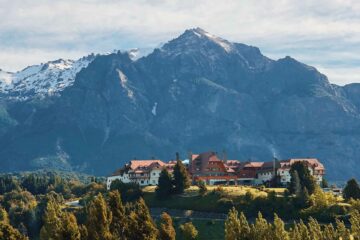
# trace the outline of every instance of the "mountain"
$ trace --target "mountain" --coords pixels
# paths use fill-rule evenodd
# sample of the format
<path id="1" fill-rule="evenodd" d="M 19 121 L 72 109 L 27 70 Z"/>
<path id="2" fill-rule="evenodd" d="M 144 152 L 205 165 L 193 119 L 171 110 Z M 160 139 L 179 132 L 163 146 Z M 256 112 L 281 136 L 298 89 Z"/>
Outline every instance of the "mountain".
<path id="1" fill-rule="evenodd" d="M 342 180 L 352 176 L 360 177 L 360 169 L 357 158 L 360 153 L 360 84 L 351 84 L 343 87 L 331 84 L 326 77 L 314 68 L 289 57 L 273 60 L 263 55 L 258 48 L 238 43 L 233 43 L 197 28 L 186 30 L 183 34 L 143 57 L 134 57 L 136 51 L 114 53 L 103 55 L 92 55 L 76 61 L 60 60 L 35 67 L 30 77 L 24 77 L 29 70 L 13 73 L 0 72 L 3 86 L 0 84 L 0 170 L 9 171 L 48 168 L 70 169 L 98 174 L 108 174 L 132 158 L 148 158 L 155 157 L 167 160 L 178 151 L 185 158 L 188 151 L 197 152 L 209 150 L 226 151 L 229 158 L 243 160 L 270 160 L 274 157 L 280 158 L 301 157 L 317 157 L 325 164 L 329 179 Z"/>

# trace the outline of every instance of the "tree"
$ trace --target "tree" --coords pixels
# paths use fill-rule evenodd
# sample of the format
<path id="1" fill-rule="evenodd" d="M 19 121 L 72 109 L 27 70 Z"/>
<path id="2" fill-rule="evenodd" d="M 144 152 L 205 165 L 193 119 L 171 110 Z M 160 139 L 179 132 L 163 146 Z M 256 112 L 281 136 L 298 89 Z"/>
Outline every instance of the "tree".
<path id="1" fill-rule="evenodd" d="M 291 177 L 291 179 L 289 187 L 289 192 L 292 194 L 296 194 L 294 195 L 299 196 L 301 193 L 301 189 L 302 189 L 299 176 L 297 170 L 293 170 L 295 171 L 290 171 Z"/>
<path id="2" fill-rule="evenodd" d="M 111 183 L 110 188 L 111 191 L 116 190 L 118 190 L 121 196 L 123 202 L 127 202 L 136 201 L 141 197 L 142 197 L 143 193 L 138 183 L 132 183 L 134 182 L 126 183 L 125 183 L 118 179 L 116 179 Z"/>
<path id="3" fill-rule="evenodd" d="M 101 193 L 99 193 L 97 197 L 91 202 L 87 210 L 87 219 L 86 223 L 88 234 L 88 240 L 108 240 L 112 239 L 112 235 L 110 231 L 110 224 L 112 220 L 112 213 L 108 210 L 107 205 Z"/>
<path id="4" fill-rule="evenodd" d="M 175 240 L 176 234 L 173 224 L 173 223 L 172 219 L 170 215 L 164 212 L 165 213 L 162 213 L 160 221 L 159 236 L 160 240 Z"/>
<path id="5" fill-rule="evenodd" d="M 187 222 L 189 223 L 185 223 L 181 225 L 180 224 L 180 229 L 184 239 L 187 240 L 193 240 L 197 238 L 198 234 L 198 232 L 194 225 L 193 226 L 192 222 Z"/>
<path id="6" fill-rule="evenodd" d="M 178 160 L 174 168 L 174 173 L 173 171 L 174 177 L 174 184 L 175 188 L 174 189 L 175 193 L 176 193 L 180 194 L 184 192 L 184 190 L 190 187 L 190 181 L 188 173 L 183 163 L 179 160 Z"/>
<path id="7" fill-rule="evenodd" d="M 204 196 L 208 190 L 204 181 L 200 180 L 197 184 L 199 188 L 199 194 L 202 196 Z"/>
<path id="8" fill-rule="evenodd" d="M 24 240 L 28 239 L 28 238 L 24 236 L 16 229 L 9 224 L 5 222 L 0 221 L 0 239 L 3 240 Z"/>
<path id="9" fill-rule="evenodd" d="M 271 239 L 272 229 L 271 224 L 268 223 L 266 219 L 264 219 L 260 211 L 258 214 L 258 216 L 255 221 L 255 224 L 252 224 L 251 229 L 252 240 L 258 240 Z"/>
<path id="10" fill-rule="evenodd" d="M 156 187 L 156 194 L 157 198 L 161 199 L 169 197 L 173 191 L 173 186 L 171 176 L 169 172 L 168 172 L 166 168 L 164 168 L 161 172 L 159 177 L 157 189 Z"/>
<path id="11" fill-rule="evenodd" d="M 314 218 L 310 217 L 309 219 L 308 226 L 309 234 L 311 238 L 312 239 L 323 239 L 323 237 L 321 227 L 320 225 Z"/>
<path id="12" fill-rule="evenodd" d="M 274 216 L 273 233 L 273 240 L 289 240 L 289 235 L 287 231 L 285 229 L 285 225 L 283 221 L 275 214 Z"/>
<path id="13" fill-rule="evenodd" d="M 303 222 L 301 219 L 300 222 L 295 224 L 294 228 L 290 231 L 290 239 L 293 240 L 315 240 L 310 237 L 308 228 L 307 227 Z"/>
<path id="14" fill-rule="evenodd" d="M 233 207 L 229 212 L 227 219 L 225 223 L 225 239 L 228 240 L 251 240 L 250 232 L 251 230 L 247 220 L 244 214 L 242 213 L 241 213 L 239 218 L 237 210 Z"/>
<path id="15" fill-rule="evenodd" d="M 152 219 L 149 210 L 146 205 L 143 199 L 141 197 L 140 200 L 135 203 L 129 215 L 129 226 L 127 230 L 128 238 L 128 239 L 135 240 L 153 240 L 157 239 L 158 231 L 155 224 Z"/>
<path id="16" fill-rule="evenodd" d="M 42 240 L 55 239 L 61 239 L 62 234 L 63 224 L 61 214 L 61 210 L 59 205 L 55 200 L 54 198 L 50 197 L 46 207 L 43 219 L 44 224 L 40 232 L 40 239 Z"/>
<path id="17" fill-rule="evenodd" d="M 356 199 L 360 199 L 360 188 L 357 181 L 354 179 L 350 179 L 347 183 L 343 191 L 343 195 L 344 199 L 349 200 L 351 198 Z"/>
<path id="18" fill-rule="evenodd" d="M 321 187 L 324 188 L 329 188 L 329 185 L 326 179 L 324 178 L 323 178 L 321 183 Z"/>
<path id="19" fill-rule="evenodd" d="M 88 233 L 87 229 L 85 225 L 79 225 L 79 231 L 81 236 L 81 240 L 88 240 Z"/>
<path id="20" fill-rule="evenodd" d="M 328 224 L 324 226 L 323 235 L 323 239 L 328 240 L 338 240 L 339 238 L 335 228 L 334 228 L 333 224 L 329 223 L 331 224 Z"/>
<path id="21" fill-rule="evenodd" d="M 73 213 L 64 213 L 62 219 L 63 222 L 62 237 L 61 239 L 68 240 L 80 240 L 80 231 L 78 226 L 77 221 Z"/>
<path id="22" fill-rule="evenodd" d="M 354 210 L 351 214 L 350 222 L 351 224 L 351 232 L 354 237 L 355 240 L 359 240 L 360 238 L 360 213 L 356 210 Z"/>
<path id="23" fill-rule="evenodd" d="M 350 231 L 345 225 L 344 222 L 337 219 L 336 220 L 336 226 L 338 235 L 338 239 L 348 240 L 352 238 L 349 237 L 351 236 Z"/>
<path id="24" fill-rule="evenodd" d="M 108 202 L 109 210 L 111 211 L 112 215 L 112 220 L 110 226 L 110 230 L 112 233 L 114 238 L 119 239 L 124 239 L 126 230 L 128 224 L 127 217 L 125 212 L 125 208 L 122 203 L 120 193 L 116 190 L 114 191 L 109 192 L 109 198 Z"/>
<path id="25" fill-rule="evenodd" d="M 306 163 L 302 161 L 297 161 L 299 162 L 296 162 L 292 165 L 290 170 L 290 174 L 292 174 L 296 171 L 298 174 L 300 182 L 301 188 L 302 188 L 306 187 L 310 195 L 314 192 L 316 185 L 316 183 L 314 179 L 311 175 Z M 291 179 L 290 186 L 292 186 L 295 184 L 291 182 L 295 181 L 294 180 L 292 177 Z M 289 189 L 290 193 L 294 194 L 296 193 Z"/>
<path id="26" fill-rule="evenodd" d="M 8 224 L 9 224 L 9 218 L 8 214 L 5 209 L 1 208 L 0 209 L 0 222 L 2 222 Z"/>

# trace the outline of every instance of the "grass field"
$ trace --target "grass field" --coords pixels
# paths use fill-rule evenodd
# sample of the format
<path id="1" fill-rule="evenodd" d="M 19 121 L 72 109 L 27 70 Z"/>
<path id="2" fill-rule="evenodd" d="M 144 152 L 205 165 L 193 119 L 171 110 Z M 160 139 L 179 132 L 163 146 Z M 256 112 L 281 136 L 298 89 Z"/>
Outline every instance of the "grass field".
<path id="1" fill-rule="evenodd" d="M 172 196 L 167 199 L 162 200 L 157 199 L 155 195 L 155 186 L 150 186 L 143 189 L 144 194 L 144 198 L 146 202 L 149 207 L 153 207 L 188 210 L 205 211 L 227 213 L 228 208 L 223 205 L 219 205 L 219 201 L 230 201 L 238 198 L 245 195 L 249 192 L 255 197 L 266 197 L 270 191 L 275 191 L 277 195 L 282 195 L 285 189 L 283 188 L 269 189 L 265 188 L 261 190 L 253 187 L 245 186 L 207 186 L 208 192 L 203 197 L 198 194 L 198 186 L 192 186 L 186 190 L 184 194 L 180 195 L 176 195 Z"/>

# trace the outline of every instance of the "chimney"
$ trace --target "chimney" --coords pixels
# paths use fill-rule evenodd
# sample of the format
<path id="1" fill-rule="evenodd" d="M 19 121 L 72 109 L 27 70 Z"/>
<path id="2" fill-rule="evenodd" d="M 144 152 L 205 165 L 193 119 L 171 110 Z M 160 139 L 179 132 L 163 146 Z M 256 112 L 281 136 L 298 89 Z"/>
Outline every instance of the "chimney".
<path id="1" fill-rule="evenodd" d="M 223 161 L 226 165 L 227 163 L 227 155 L 225 150 L 223 150 Z"/>
<path id="2" fill-rule="evenodd" d="M 189 169 L 192 169 L 192 153 L 190 150 L 188 153 L 189 165 Z"/>
<path id="3" fill-rule="evenodd" d="M 179 161 L 180 159 L 180 157 L 179 152 L 176 152 L 176 161 Z"/>

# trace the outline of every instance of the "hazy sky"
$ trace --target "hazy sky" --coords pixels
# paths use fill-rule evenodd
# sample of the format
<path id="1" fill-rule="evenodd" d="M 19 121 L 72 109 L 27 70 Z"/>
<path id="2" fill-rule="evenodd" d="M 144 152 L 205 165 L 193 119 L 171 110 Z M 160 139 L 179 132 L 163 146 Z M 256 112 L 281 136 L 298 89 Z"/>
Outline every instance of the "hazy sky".
<path id="1" fill-rule="evenodd" d="M 260 0 L 148 0 L 76 0 L 0 0 L 0 69 L 11 71 L 20 70 L 26 66 L 60 58 L 78 58 L 91 52 L 98 53 L 119 49 L 154 47 L 181 34 L 185 29 L 199 27 L 228 40 L 258 46 L 265 55 L 277 59 L 288 55 L 315 67 L 328 76 L 330 81 L 341 85 L 352 82 L 360 82 L 360 0 L 316 0 L 312 1 Z"/>

